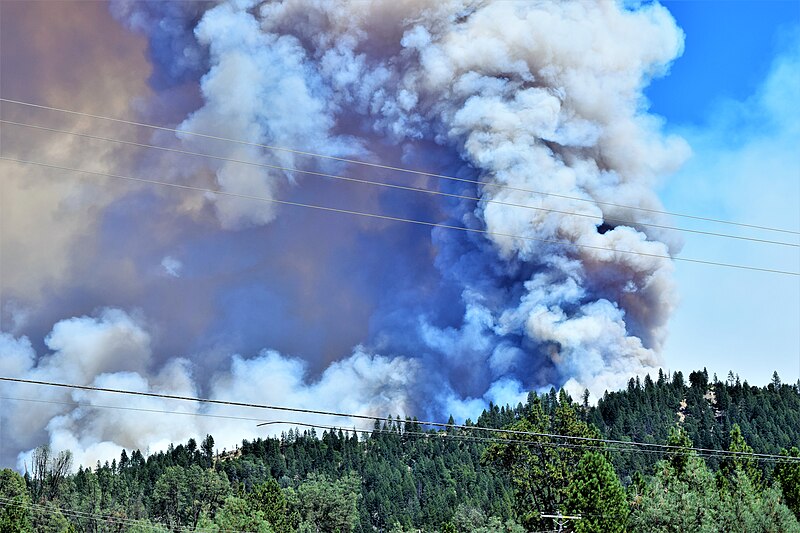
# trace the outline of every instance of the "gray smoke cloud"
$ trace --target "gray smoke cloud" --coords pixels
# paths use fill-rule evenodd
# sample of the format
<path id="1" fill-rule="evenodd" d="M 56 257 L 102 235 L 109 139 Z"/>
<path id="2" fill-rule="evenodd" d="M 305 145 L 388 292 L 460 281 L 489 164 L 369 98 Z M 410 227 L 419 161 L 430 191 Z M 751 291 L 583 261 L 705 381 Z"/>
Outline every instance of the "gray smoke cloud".
<path id="1" fill-rule="evenodd" d="M 202 320 L 183 326 L 196 341 L 172 340 L 156 306 L 143 297 L 126 296 L 114 304 L 140 313 L 110 309 L 56 323 L 37 356 L 27 337 L 5 335 L 7 373 L 148 390 L 205 394 L 220 398 L 332 409 L 374 415 L 396 412 L 432 416 L 475 417 L 488 402 L 517 403 L 528 390 L 563 386 L 575 396 L 588 387 L 594 397 L 656 367 L 676 295 L 668 258 L 682 246 L 672 235 L 645 225 L 665 222 L 659 214 L 619 206 L 661 209 L 653 186 L 682 163 L 690 150 L 680 138 L 662 135 L 660 121 L 647 114 L 642 89 L 683 51 L 683 35 L 666 9 L 656 3 L 629 9 L 615 2 L 347 2 L 298 0 L 282 2 L 231 1 L 219 4 L 114 2 L 111 10 L 118 19 L 149 38 L 155 109 L 184 94 L 173 87 L 197 84 L 196 108 L 175 120 L 183 134 L 154 136 L 159 142 L 265 164 L 335 172 L 479 197 L 481 201 L 428 199 L 410 193 L 351 187 L 294 173 L 212 160 L 175 165 L 143 155 L 138 165 L 179 181 L 208 184 L 232 192 L 431 220 L 490 232 L 486 234 L 412 228 L 360 219 L 333 219 L 261 203 L 210 196 L 188 200 L 164 194 L 157 202 L 181 206 L 171 226 L 171 241 L 131 261 L 149 261 L 153 279 L 182 285 L 181 294 L 208 294 Z M 71 447 L 85 463 L 123 447 L 155 447 L 207 431 L 224 436 L 226 447 L 253 434 L 252 424 L 173 417 L 143 429 L 141 419 L 116 412 L 43 404 L 34 409 L 37 430 L 14 436 L 14 449 L 27 450 L 47 435 L 54 447 Z M 189 135 L 193 131 L 300 150 L 429 170 L 481 183 L 402 175 Z M 54 393 L 54 397 L 108 404 L 108 396 Z M 3 419 L 13 425 L 31 406 L 13 404 Z M 311 250 L 303 242 L 321 231 L 330 239 Z M 228 255 L 207 252 L 211 244 L 230 243 Z M 328 352 L 331 342 L 356 348 Z M 141 404 L 173 410 L 156 400 Z M 203 242 L 198 228 L 215 235 Z"/>
<path id="2" fill-rule="evenodd" d="M 333 102 L 327 97 L 330 91 L 316 72 L 305 61 L 305 52 L 298 42 L 290 36 L 267 34 L 261 31 L 257 20 L 246 11 L 254 5 L 233 3 L 218 6 L 204 16 L 194 31 L 199 43 L 210 52 L 210 68 L 200 81 L 204 105 L 181 124 L 180 129 L 187 131 L 213 131 L 215 135 L 249 142 L 283 146 L 324 146 L 328 155 L 346 155 L 346 141 L 329 134 L 335 123 Z M 215 169 L 217 183 L 223 191 L 269 198 L 275 197 L 282 182 L 293 180 L 293 175 L 222 161 Z M 262 149 L 247 145 L 200 142 L 197 137 L 186 136 L 182 139 L 195 150 L 212 150 L 222 157 L 286 167 L 296 166 L 295 156 L 288 152 L 265 153 Z M 215 203 L 218 218 L 224 229 L 268 223 L 275 217 L 275 210 L 267 204 L 231 198 Z"/>
<path id="3" fill-rule="evenodd" d="M 76 464 L 93 465 L 96 460 L 117 457 L 122 449 L 159 450 L 171 443 L 216 434 L 220 448 L 232 449 L 240 440 L 256 433 L 255 422 L 235 417 L 320 423 L 318 417 L 252 409 L 232 412 L 230 408 L 159 398 L 132 397 L 92 391 L 34 387 L 24 384 L 3 384 L 3 448 L 28 450 L 17 455 L 17 467 L 24 469 L 34 446 L 47 441 L 56 449 L 72 450 Z M 126 390 L 196 397 L 201 394 L 192 371 L 197 367 L 185 358 L 175 358 L 155 371 L 148 369 L 153 357 L 151 345 L 152 336 L 143 320 L 117 309 L 103 309 L 96 316 L 67 319 L 57 323 L 44 341 L 51 352 L 38 358 L 28 339 L 0 333 L 0 373 L 5 376 L 23 376 L 29 379 Z M 412 408 L 406 396 L 419 369 L 415 361 L 370 354 L 358 346 L 350 357 L 329 366 L 317 380 L 309 380 L 306 362 L 268 349 L 251 358 L 232 356 L 229 369 L 212 377 L 207 394 L 212 398 L 284 406 L 289 399 L 294 407 L 381 416 L 398 409 L 405 412 Z M 363 421 L 337 417 L 326 420 L 344 427 L 365 426 Z M 274 425 L 269 431 L 288 430 L 291 424 Z"/>
<path id="4" fill-rule="evenodd" d="M 423 323 L 423 342 L 456 367 L 481 369 L 507 336 L 521 337 L 537 346 L 535 351 L 552 361 L 552 382 L 564 381 L 573 392 L 586 385 L 595 395 L 656 364 L 666 322 L 675 301 L 669 260 L 651 257 L 676 252 L 680 243 L 638 224 L 616 225 L 612 219 L 662 223 L 657 216 L 605 205 L 611 203 L 656 209 L 661 206 L 652 190 L 654 179 L 676 169 L 689 153 L 682 139 L 660 135 L 657 121 L 643 112 L 642 88 L 652 76 L 661 74 L 682 49 L 682 35 L 665 9 L 655 4 L 631 12 L 612 2 L 525 3 L 457 2 L 354 5 L 347 3 L 285 2 L 262 5 L 260 23 L 266 39 L 290 35 L 306 46 L 309 62 L 335 92 L 334 100 L 377 132 L 400 144 L 426 138 L 457 152 L 484 184 L 478 190 L 482 200 L 474 210 L 459 206 L 449 214 L 455 221 L 511 237 L 488 235 L 493 249 L 481 251 L 504 269 L 524 265 L 534 273 L 503 280 L 500 290 L 487 291 L 484 280 L 469 274 L 460 278 L 466 310 L 462 327 L 441 330 Z M 513 359 L 489 369 L 494 375 L 460 391 L 479 394 L 506 372 Z M 509 207 L 498 202 L 532 205 L 552 210 L 581 213 L 584 217 Z M 452 235 L 436 230 L 434 240 L 441 249 L 452 245 Z M 214 19 L 228 14 L 229 7 L 212 10 L 207 16 Z M 440 260 L 439 267 L 448 276 L 454 264 Z M 532 194 L 528 190 L 557 192 L 560 196 Z M 564 246 L 547 241 L 568 241 L 577 247 Z"/>

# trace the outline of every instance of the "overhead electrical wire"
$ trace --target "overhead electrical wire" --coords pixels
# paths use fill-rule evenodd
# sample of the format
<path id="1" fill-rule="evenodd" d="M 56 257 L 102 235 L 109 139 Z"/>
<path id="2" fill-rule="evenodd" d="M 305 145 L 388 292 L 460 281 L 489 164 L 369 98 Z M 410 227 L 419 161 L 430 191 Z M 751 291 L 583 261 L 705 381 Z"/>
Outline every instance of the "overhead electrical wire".
<path id="1" fill-rule="evenodd" d="M 576 449 L 585 449 L 614 452 L 654 454 L 662 456 L 666 453 L 662 450 L 644 449 L 626 444 L 603 444 L 595 442 L 585 443 L 573 443 L 525 440 L 503 437 L 468 435 L 404 430 L 398 433 L 390 429 L 358 429 L 292 420 L 267 420 L 259 418 L 168 410 L 153 409 L 88 403 L 1 396 L 0 400 L 5 400 L 70 406 L 75 408 L 108 409 L 174 415 L 256 422 L 258 427 L 273 425 L 297 426 L 355 433 L 365 435 L 385 434 L 426 438 L 445 438 L 478 443 L 483 442 L 507 444 L 516 444 L 528 446 L 561 447 Z M 703 451 L 695 452 L 698 456 L 719 458 L 721 454 L 727 454 L 726 450 L 713 450 L 713 453 Z M 769 457 L 755 458 L 755 460 L 767 462 L 780 462 L 781 460 Z M 389 419 L 377 417 L 370 420 L 389 421 Z M 489 428 L 479 428 L 488 431 L 502 431 Z M 476 426 L 462 426 L 471 429 L 476 429 Z M 405 421 L 421 425 L 421 422 Z"/>
<path id="2" fill-rule="evenodd" d="M 389 183 L 322 172 L 225 157 L 216 155 L 107 137 L 0 119 L 0 123 L 101 141 L 188 155 L 282 171 L 309 175 L 352 183 L 363 184 L 444 197 L 455 198 L 551 213 L 597 219 L 599 215 L 561 210 L 461 194 L 451 193 L 430 189 Z M 613 222 L 620 225 L 641 226 L 725 238 L 783 246 L 800 248 L 800 244 L 708 231 L 693 229 L 654 223 L 637 221 L 607 216 L 602 216 L 603 222 Z"/>
<path id="3" fill-rule="evenodd" d="M 185 416 L 210 418 L 254 422 L 260 423 L 269 421 L 262 418 L 257 418 L 215 414 L 209 413 L 201 413 L 181 411 L 165 410 L 112 405 L 106 405 L 83 402 L 71 402 L 52 400 L 4 396 L 0 396 L 0 400 L 18 401 L 59 405 L 63 405 L 75 407 L 82 407 L 104 409 L 112 409 L 147 413 L 158 414 L 171 414 Z"/>
<path id="4" fill-rule="evenodd" d="M 205 413 L 194 413 L 178 411 L 95 404 L 83 402 L 71 402 L 2 396 L 0 399 L 6 400 L 71 406 L 76 408 L 107 409 L 175 415 L 258 422 L 257 427 L 272 425 L 296 426 L 332 430 L 341 430 L 348 433 L 352 432 L 365 435 L 382 434 L 398 434 L 388 429 L 362 429 L 350 428 L 298 421 L 284 420 L 266 420 L 262 418 L 255 418 Z M 457 440 L 472 442 L 486 442 L 508 444 L 533 445 L 548 447 L 564 447 L 578 449 L 601 449 L 599 443 L 564 443 L 544 441 L 535 441 L 507 438 L 414 431 L 403 430 L 400 435 L 431 438 L 449 438 Z M 655 454 L 663 455 L 664 451 L 658 450 L 640 449 L 635 447 L 614 445 L 604 445 L 603 451 Z M 718 455 L 702 453 L 698 455 L 711 457 Z M 765 461 L 774 461 L 774 459 L 764 458 Z"/>
<path id="5" fill-rule="evenodd" d="M 196 413 L 181 411 L 152 409 L 98 404 L 82 402 L 72 402 L 3 396 L 0 400 L 4 400 L 63 405 L 79 408 L 106 409 L 164 414 L 244 421 L 258 422 L 257 426 L 277 425 L 296 426 L 350 432 L 367 435 L 380 434 L 398 434 L 392 430 L 382 428 L 373 430 L 350 428 L 289 420 L 266 420 L 262 418 L 256 418 L 206 413 Z M 563 447 L 579 449 L 599 449 L 603 451 L 641 453 L 664 455 L 662 450 L 653 450 L 610 444 L 600 448 L 598 443 L 564 443 L 544 441 L 535 441 L 495 437 L 422 432 L 403 430 L 400 435 L 436 438 L 450 438 L 472 442 L 486 442 L 510 444 L 532 445 L 550 447 Z M 713 453 L 699 452 L 698 456 L 709 457 L 718 457 L 720 452 L 724 453 L 724 450 L 718 450 Z M 771 462 L 776 460 L 769 458 L 758 459 Z M 378 420 L 388 421 L 389 419 L 378 418 Z M 473 429 L 473 426 L 465 426 Z"/>
<path id="6" fill-rule="evenodd" d="M 347 428 L 343 426 L 335 426 L 288 420 L 266 420 L 262 418 L 255 418 L 205 413 L 194 413 L 178 411 L 128 407 L 124 406 L 105 405 L 82 402 L 72 402 L 3 396 L 0 399 L 5 400 L 70 406 L 76 408 L 107 409 L 175 415 L 258 422 L 257 427 L 272 425 L 296 426 L 350 432 L 367 435 L 378 434 L 398 434 L 388 429 L 367 429 Z M 564 447 L 582 449 L 600 449 L 598 443 L 585 443 L 581 444 L 532 441 L 495 437 L 414 431 L 404 430 L 400 435 L 431 438 L 449 438 L 474 442 L 486 442 L 510 444 L 537 445 L 548 447 Z M 664 454 L 659 450 L 645 450 L 628 447 L 618 447 L 612 445 L 601 449 L 611 451 L 657 454 Z M 388 422 L 388 419 L 380 419 Z"/>
<path id="7" fill-rule="evenodd" d="M 5 505 L 24 507 L 45 514 L 53 516 L 58 512 L 76 519 L 90 519 L 100 521 L 153 529 L 157 531 L 163 531 L 163 529 L 177 533 L 185 530 L 181 526 L 170 527 L 160 522 L 154 523 L 139 519 L 128 518 L 76 510 L 72 508 L 59 506 L 54 503 L 52 507 L 31 502 L 21 502 L 8 498 L 0 496 L 0 502 L 5 502 Z M 214 527 L 214 529 L 194 529 L 193 531 L 197 533 L 209 533 L 213 532 L 234 533 L 256 533 L 245 530 L 237 530 Z"/>
<path id="8" fill-rule="evenodd" d="M 117 523 L 151 529 L 157 531 L 166 530 L 177 533 L 185 530 L 179 526 L 171 527 L 159 522 L 152 523 L 139 519 L 133 519 L 76 510 L 72 508 L 58 506 L 54 503 L 52 507 L 45 505 L 28 502 L 15 501 L 14 499 L 0 496 L 0 502 L 7 506 L 22 507 L 40 513 L 57 517 L 57 513 L 78 519 L 95 520 L 113 524 Z M 193 529 L 195 533 L 213 532 L 234 533 L 255 533 L 245 530 L 221 529 L 215 526 L 213 530 L 199 529 Z M 546 531 L 535 531 L 530 533 L 557 533 L 557 530 L 548 530 Z M 620 516 L 616 515 L 583 514 L 586 516 Z"/>
<path id="9" fill-rule="evenodd" d="M 253 142 L 173 128 L 60 108 L 0 97 L 1 102 L 58 112 L 163 131 L 203 138 L 257 147 L 275 151 L 282 151 L 299 155 L 398 172 L 420 175 L 434 178 L 475 184 L 484 187 L 488 187 L 556 197 L 595 204 L 698 220 L 776 232 L 800 235 L 800 231 L 706 217 L 702 216 L 600 201 L 550 192 L 521 188 L 495 183 L 452 176 L 407 168 L 329 155 L 291 148 Z"/>
<path id="10" fill-rule="evenodd" d="M 526 446 L 532 446 L 558 448 L 567 448 L 587 450 L 594 450 L 600 452 L 617 452 L 655 454 L 661 456 L 668 452 L 661 450 L 645 449 L 634 446 L 615 444 L 605 444 L 597 442 L 585 443 L 573 443 L 526 440 L 503 437 L 492 437 L 443 433 L 431 433 L 403 430 L 399 432 L 388 429 L 359 430 L 354 428 L 350 429 L 337 426 L 307 423 L 295 421 L 270 421 L 258 424 L 258 426 L 275 425 L 290 425 L 331 430 L 341 430 L 345 432 L 354 432 L 368 435 L 381 434 L 397 435 L 403 437 L 408 435 L 421 437 L 440 438 L 449 438 L 471 442 L 486 442 L 504 444 L 516 444 Z M 718 458 L 723 454 L 727 454 L 727 450 L 714 450 L 714 454 L 706 451 L 695 452 L 697 456 L 710 458 L 714 457 Z M 753 460 L 768 462 L 782 462 L 781 460 L 772 458 L 756 458 Z M 503 431 L 489 428 L 480 428 L 489 431 Z M 465 426 L 471 429 L 477 429 L 477 426 Z M 405 423 L 413 423 L 415 422 L 406 420 Z M 682 448 L 688 452 L 691 448 Z M 777 456 L 785 459 L 786 456 Z"/>
<path id="11" fill-rule="evenodd" d="M 54 516 L 58 514 L 65 515 L 77 519 L 86 519 L 100 521 L 107 523 L 158 529 L 165 527 L 163 524 L 149 524 L 143 520 L 131 519 L 76 510 L 71 508 L 58 506 L 54 503 L 50 506 L 28 502 L 16 501 L 12 499 L 0 496 L 0 502 L 7 506 L 13 506 L 25 508 L 43 514 Z M 173 527 L 168 531 L 176 531 Z"/>
<path id="12" fill-rule="evenodd" d="M 54 516 L 59 514 L 79 520 L 93 520 L 113 525 L 116 524 L 160 530 L 165 527 L 169 531 L 176 532 L 180 529 L 173 528 L 169 528 L 163 524 L 156 524 L 148 523 L 142 520 L 124 518 L 111 515 L 105 515 L 83 511 L 79 511 L 72 508 L 58 506 L 54 503 L 52 507 L 47 505 L 37 504 L 30 502 L 22 502 L 7 498 L 0 497 L 0 502 L 4 502 L 4 505 L 22 507 L 43 514 Z M 226 530 L 231 532 L 234 530 Z"/>
<path id="13" fill-rule="evenodd" d="M 83 385 L 0 376 L 0 381 L 61 388 L 174 400 L 195 402 L 205 404 L 219 405 L 308 414 L 374 421 L 386 421 L 397 422 L 394 418 L 373 416 L 324 410 L 273 405 L 176 395 Z M 694 451 L 701 453 L 709 453 L 729 457 L 742 456 L 777 460 L 785 462 L 800 462 L 800 458 L 770 454 L 729 451 L 695 447 L 688 448 L 674 445 L 649 443 L 590 437 L 584 437 L 541 432 L 490 428 L 459 424 L 452 424 L 430 421 L 408 420 L 421 426 L 427 426 L 505 434 L 509 435 L 551 438 L 583 443 L 598 443 L 641 447 L 643 449 L 679 452 Z"/>
<path id="14" fill-rule="evenodd" d="M 772 273 L 791 276 L 800 276 L 800 272 L 720 262 L 627 250 L 622 250 L 598 246 L 551 239 L 517 235 L 480 229 L 392 216 L 290 201 L 231 192 L 222 190 L 121 175 L 104 172 L 99 172 L 46 163 L 0 156 L 0 160 L 67 171 L 174 188 L 231 197 L 272 203 L 366 217 L 370 218 L 467 232 L 471 233 L 510 238 L 577 248 L 606 251 L 616 253 L 672 260 L 698 264 Z"/>

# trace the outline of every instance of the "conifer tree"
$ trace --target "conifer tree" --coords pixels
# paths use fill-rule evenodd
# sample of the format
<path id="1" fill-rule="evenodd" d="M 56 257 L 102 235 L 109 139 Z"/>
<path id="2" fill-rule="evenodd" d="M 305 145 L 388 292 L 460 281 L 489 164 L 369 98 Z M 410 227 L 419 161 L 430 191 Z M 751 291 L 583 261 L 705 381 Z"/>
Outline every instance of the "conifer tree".
<path id="1" fill-rule="evenodd" d="M 18 532 L 29 533 L 33 531 L 31 516 L 31 500 L 26 488 L 25 480 L 17 473 L 9 469 L 2 469 L 0 473 L 0 532 Z"/>
<path id="2" fill-rule="evenodd" d="M 723 488 L 736 480 L 735 472 L 740 472 L 747 476 L 755 489 L 761 487 L 761 474 L 757 462 L 754 458 L 743 455 L 733 455 L 725 458 L 721 463 L 719 473 L 721 480 L 720 486 Z M 730 442 L 728 447 L 728 451 L 740 454 L 749 454 L 753 453 L 753 448 L 749 446 L 742 435 L 741 429 L 738 424 L 733 424 L 730 434 Z"/>
<path id="3" fill-rule="evenodd" d="M 775 470 L 775 476 L 780 485 L 787 505 L 800 521 L 800 462 L 783 462 L 778 464 Z M 793 447 L 790 451 L 782 450 L 781 455 L 796 458 L 800 458 L 800 449 Z"/>
<path id="4" fill-rule="evenodd" d="M 566 490 L 565 512 L 572 515 L 579 514 L 582 518 L 574 522 L 573 526 L 576 533 L 584 533 L 600 531 L 614 533 L 625 531 L 628 509 L 624 490 L 611 464 L 601 453 L 590 452 L 583 455 Z"/>

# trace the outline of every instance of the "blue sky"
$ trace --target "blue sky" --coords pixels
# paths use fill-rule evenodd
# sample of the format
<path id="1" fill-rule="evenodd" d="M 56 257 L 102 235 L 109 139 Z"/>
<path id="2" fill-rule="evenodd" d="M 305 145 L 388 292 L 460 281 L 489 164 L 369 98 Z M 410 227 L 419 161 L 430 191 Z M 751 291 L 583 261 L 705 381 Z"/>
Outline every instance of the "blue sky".
<path id="1" fill-rule="evenodd" d="M 724 99 L 745 99 L 753 93 L 768 74 L 773 58 L 783 50 L 800 20 L 800 2 L 786 0 L 766 1 L 689 1 L 663 2 L 686 34 L 684 54 L 673 65 L 668 76 L 653 81 L 646 92 L 652 104 L 651 111 L 667 118 L 671 124 L 699 124 L 708 120 L 710 109 Z"/>
<path id="2" fill-rule="evenodd" d="M 654 81 L 646 93 L 651 102 L 651 111 L 666 118 L 665 129 L 681 134 L 692 146 L 693 155 L 680 171 L 663 182 L 660 194 L 668 209 L 769 226 L 800 230 L 800 163 L 796 105 L 800 83 L 800 2 L 666 2 L 686 36 L 684 55 L 674 63 L 668 76 Z M 682 301 L 672 320 L 664 357 L 667 368 L 686 371 L 704 365 L 722 377 L 733 368 L 754 383 L 764 383 L 776 369 L 786 382 L 800 378 L 800 281 L 789 277 L 677 263 L 676 274 Z M 800 259 L 797 249 L 693 236 L 685 238 L 683 256 L 798 271 Z M 736 233 L 761 238 L 792 241 L 792 235 L 737 230 L 729 226 L 696 225 L 698 229 Z"/>

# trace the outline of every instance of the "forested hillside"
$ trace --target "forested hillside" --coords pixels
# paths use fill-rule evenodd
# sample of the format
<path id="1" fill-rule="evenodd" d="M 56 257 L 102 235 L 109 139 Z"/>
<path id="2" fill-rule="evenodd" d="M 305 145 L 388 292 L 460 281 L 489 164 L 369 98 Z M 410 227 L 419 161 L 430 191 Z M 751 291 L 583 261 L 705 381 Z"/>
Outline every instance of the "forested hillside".
<path id="1" fill-rule="evenodd" d="M 466 426 L 511 430 L 503 432 L 458 428 L 437 431 L 422 427 L 413 419 L 376 421 L 373 431 L 361 435 L 345 430 L 294 429 L 276 438 L 256 438 L 231 451 L 217 451 L 212 436 L 178 445 L 146 457 L 139 451 L 123 451 L 119 459 L 70 472 L 70 451 L 39 448 L 25 476 L 5 469 L 0 476 L 0 531 L 514 531 L 553 529 L 555 522 L 541 514 L 580 515 L 581 519 L 563 520 L 566 531 L 800 531 L 800 463 L 743 455 L 720 456 L 690 447 L 800 456 L 800 385 L 783 385 L 777 375 L 767 387 L 752 387 L 732 375 L 723 383 L 701 371 L 690 373 L 688 385 L 681 374 L 631 381 L 626 390 L 607 394 L 592 408 L 585 397 L 576 403 L 563 392 L 531 393 L 526 404 L 490 408 Z M 643 449 L 601 439 L 671 445 L 675 448 Z"/>
<path id="2" fill-rule="evenodd" d="M 679 371 L 670 377 L 660 373 L 655 381 L 648 376 L 643 380 L 631 379 L 625 391 L 607 393 L 590 412 L 589 421 L 599 427 L 605 438 L 662 444 L 668 437 L 670 429 L 678 422 L 697 448 L 727 449 L 730 444 L 730 430 L 735 423 L 739 426 L 744 438 L 757 452 L 774 454 L 800 444 L 800 381 L 793 386 L 782 384 L 777 373 L 766 387 L 751 386 L 731 372 L 723 382 L 714 376 L 710 380 L 707 371 L 690 372 L 687 384 Z M 654 462 L 653 458 L 643 454 L 618 454 L 612 458 L 617 471 L 623 478 L 637 472 L 645 472 Z M 715 457 L 707 458 L 710 467 L 716 470 L 719 465 Z"/>

